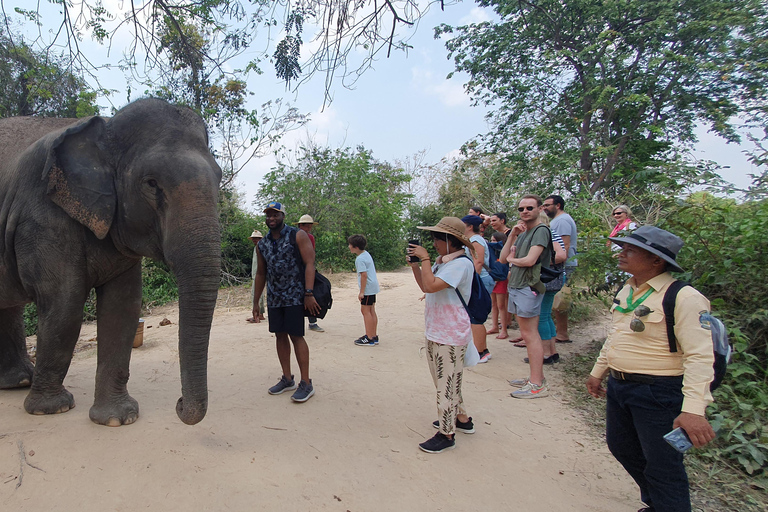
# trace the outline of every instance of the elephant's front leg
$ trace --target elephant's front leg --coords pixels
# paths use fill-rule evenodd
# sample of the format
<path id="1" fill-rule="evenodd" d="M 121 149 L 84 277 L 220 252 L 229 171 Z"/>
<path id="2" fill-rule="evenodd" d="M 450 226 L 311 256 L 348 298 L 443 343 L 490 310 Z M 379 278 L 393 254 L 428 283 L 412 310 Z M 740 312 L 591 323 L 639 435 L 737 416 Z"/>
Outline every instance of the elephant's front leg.
<path id="1" fill-rule="evenodd" d="M 127 387 L 132 346 L 137 327 L 140 313 L 142 293 L 141 284 L 141 267 L 140 262 L 123 274 L 96 289 L 97 297 L 97 333 L 98 353 L 94 403 L 90 410 L 89 416 L 95 423 L 110 426 L 117 426 L 134 423 L 138 418 L 139 410 L 137 401 L 128 394 Z"/>

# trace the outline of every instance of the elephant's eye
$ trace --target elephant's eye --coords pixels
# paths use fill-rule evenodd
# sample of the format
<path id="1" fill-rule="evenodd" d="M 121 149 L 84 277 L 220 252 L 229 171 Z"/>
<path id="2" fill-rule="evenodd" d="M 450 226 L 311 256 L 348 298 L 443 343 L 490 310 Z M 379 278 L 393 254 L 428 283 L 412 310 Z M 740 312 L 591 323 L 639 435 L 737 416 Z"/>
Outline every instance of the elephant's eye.
<path id="1" fill-rule="evenodd" d="M 158 184 L 156 180 L 154 179 L 150 179 L 146 182 L 150 187 L 157 188 Z"/>

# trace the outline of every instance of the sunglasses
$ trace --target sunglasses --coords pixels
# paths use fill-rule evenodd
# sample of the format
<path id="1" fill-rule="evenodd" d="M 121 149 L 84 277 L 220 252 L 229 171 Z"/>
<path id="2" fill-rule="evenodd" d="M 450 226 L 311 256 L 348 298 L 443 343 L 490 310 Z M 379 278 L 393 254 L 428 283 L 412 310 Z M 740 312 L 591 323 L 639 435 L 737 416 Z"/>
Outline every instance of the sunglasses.
<path id="1" fill-rule="evenodd" d="M 532 206 L 528 206 L 526 207 L 519 207 L 517 208 L 518 212 L 529 211 L 535 210 L 533 209 L 536 207 Z"/>
<path id="2" fill-rule="evenodd" d="M 613 214 L 611 215 L 615 216 L 624 214 L 627 212 L 618 211 L 620 212 L 613 212 Z"/>

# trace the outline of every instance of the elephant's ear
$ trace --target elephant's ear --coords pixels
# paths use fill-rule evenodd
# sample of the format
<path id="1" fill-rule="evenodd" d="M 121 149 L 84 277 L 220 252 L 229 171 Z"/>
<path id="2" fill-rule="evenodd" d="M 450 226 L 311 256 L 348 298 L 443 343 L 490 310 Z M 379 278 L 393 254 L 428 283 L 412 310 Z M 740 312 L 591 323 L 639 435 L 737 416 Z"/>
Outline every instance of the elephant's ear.
<path id="1" fill-rule="evenodd" d="M 116 209 L 116 196 L 113 172 L 106 140 L 106 123 L 101 117 L 94 117 L 77 125 L 67 129 L 54 140 L 50 147 L 42 178 L 48 181 L 47 193 L 51 200 L 67 212 L 70 216 L 90 229 L 99 239 L 103 239 L 109 231 Z"/>

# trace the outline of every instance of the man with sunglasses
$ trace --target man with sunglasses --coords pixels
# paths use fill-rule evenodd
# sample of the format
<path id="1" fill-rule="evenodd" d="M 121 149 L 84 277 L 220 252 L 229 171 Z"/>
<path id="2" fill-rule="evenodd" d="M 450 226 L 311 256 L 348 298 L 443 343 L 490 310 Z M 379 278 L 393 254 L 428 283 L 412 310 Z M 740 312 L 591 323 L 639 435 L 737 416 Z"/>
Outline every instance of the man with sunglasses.
<path id="1" fill-rule="evenodd" d="M 538 329 L 539 317 L 546 286 L 540 281 L 541 261 L 549 262 L 551 258 L 551 231 L 539 220 L 542 204 L 541 197 L 534 195 L 525 195 L 519 202 L 518 209 L 520 220 L 513 228 L 500 254 L 500 259 L 510 263 L 510 270 L 508 282 L 508 311 L 516 316 L 520 331 L 527 348 L 530 373 L 529 377 L 511 380 L 510 385 L 521 388 L 511 393 L 513 398 L 530 399 L 548 396 L 548 387 L 543 374 L 543 365 L 544 355 L 542 342 Z"/>
<path id="2" fill-rule="evenodd" d="M 716 437 L 705 416 L 706 406 L 712 402 L 710 383 L 714 380 L 712 334 L 700 315 L 709 311 L 709 301 L 695 289 L 687 285 L 678 292 L 674 314 L 674 332 L 677 350 L 671 353 L 663 304 L 664 295 L 675 280 L 670 271 L 683 272 L 675 259 L 684 242 L 679 237 L 654 226 L 643 226 L 627 236 L 608 238 L 622 248 L 618 256 L 618 268 L 632 276 L 617 295 L 611 310 L 613 326 L 586 383 L 587 390 L 594 398 L 607 397 L 606 441 L 611 452 L 640 487 L 641 499 L 648 506 L 637 512 L 691 512 L 687 474 L 683 462 L 683 455 L 666 443 L 663 436 L 679 426 L 683 429 L 695 447 L 702 447 Z M 607 375 L 608 379 L 607 393 L 601 382 Z"/>
<path id="3" fill-rule="evenodd" d="M 575 270 L 578 263 L 576 257 L 578 236 L 576 224 L 572 217 L 564 211 L 565 207 L 565 201 L 560 195 L 550 195 L 543 201 L 543 208 L 545 212 L 551 220 L 550 226 L 553 231 L 560 235 L 563 240 L 568 258 L 565 263 L 565 284 L 568 284 L 571 276 Z M 568 311 L 561 311 L 553 310 L 557 333 L 555 341 L 559 343 L 571 343 L 568 332 Z"/>

